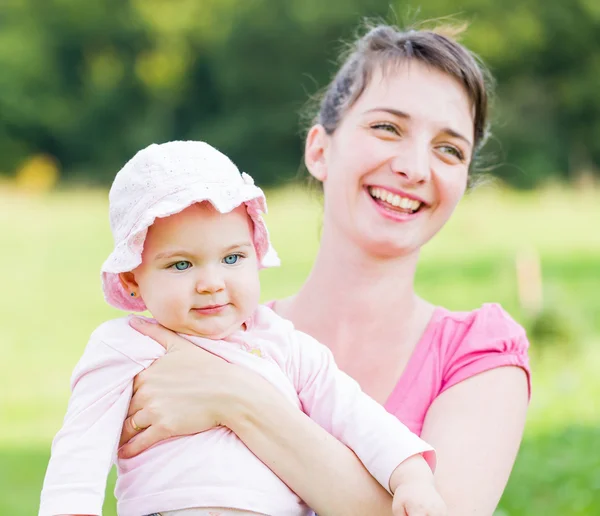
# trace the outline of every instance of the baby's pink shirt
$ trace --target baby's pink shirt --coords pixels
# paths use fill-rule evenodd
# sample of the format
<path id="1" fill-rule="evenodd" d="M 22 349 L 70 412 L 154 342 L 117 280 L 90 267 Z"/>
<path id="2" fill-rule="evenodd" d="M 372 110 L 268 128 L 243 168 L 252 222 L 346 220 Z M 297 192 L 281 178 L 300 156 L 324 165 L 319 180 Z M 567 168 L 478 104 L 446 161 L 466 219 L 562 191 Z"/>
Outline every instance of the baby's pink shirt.
<path id="1" fill-rule="evenodd" d="M 416 434 L 420 435 L 427 412 L 432 403 L 440 394 L 461 381 L 488 370 L 505 366 L 514 366 L 522 368 L 526 373 L 530 390 L 530 373 L 528 355 L 528 341 L 523 327 L 517 323 L 497 304 L 484 304 L 481 308 L 468 312 L 455 312 L 437 307 L 422 337 L 415 348 L 402 375 L 385 404 L 385 408 L 394 415 Z"/>
<path id="2" fill-rule="evenodd" d="M 133 330 L 124 318 L 105 322 L 93 334 L 72 376 L 72 394 L 63 426 L 54 439 L 41 497 L 39 516 L 62 514 L 101 514 L 107 474 L 113 462 L 117 462 L 118 478 L 115 490 L 119 516 L 132 516 L 193 507 L 226 507 L 268 514 L 309 515 L 313 512 L 227 428 L 221 427 L 194 435 L 175 438 L 159 443 L 132 459 L 117 459 L 116 454 L 121 428 L 128 409 L 134 376 L 164 354 L 164 349 L 155 341 Z M 251 369 L 272 383 L 292 405 L 303 411 L 334 436 L 353 450 L 373 476 L 388 490 L 390 477 L 394 469 L 408 457 L 422 452 L 432 466 L 434 459 L 432 448 L 408 430 L 399 420 L 362 392 L 355 381 L 337 369 L 329 350 L 263 305 L 259 307 L 244 331 L 238 331 L 221 341 L 184 336 L 193 343 L 229 361 Z"/>

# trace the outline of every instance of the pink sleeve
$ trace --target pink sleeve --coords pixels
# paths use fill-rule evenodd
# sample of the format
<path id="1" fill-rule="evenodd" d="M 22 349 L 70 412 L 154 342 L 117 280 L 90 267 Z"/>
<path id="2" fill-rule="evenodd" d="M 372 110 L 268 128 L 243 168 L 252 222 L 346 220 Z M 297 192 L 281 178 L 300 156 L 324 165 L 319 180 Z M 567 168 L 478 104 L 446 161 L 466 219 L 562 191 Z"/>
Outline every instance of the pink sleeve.
<path id="1" fill-rule="evenodd" d="M 291 362 L 288 366 L 288 373 L 293 380 L 305 413 L 331 434 L 355 452 L 367 469 L 386 490 L 390 490 L 389 482 L 391 475 L 398 465 L 408 458 L 417 454 L 423 454 L 433 470 L 435 463 L 435 453 L 431 447 L 414 434 L 394 416 L 389 413 L 378 403 L 361 391 L 357 382 L 337 368 L 329 349 L 306 334 L 295 331 Z"/>
<path id="2" fill-rule="evenodd" d="M 524 328 L 517 323 L 497 304 L 486 304 L 476 311 L 472 313 L 472 317 L 464 321 L 454 322 L 456 326 L 453 331 L 447 332 L 448 337 L 445 343 L 445 358 L 442 385 L 440 393 L 454 385 L 470 377 L 488 370 L 504 366 L 514 366 L 522 368 L 527 376 L 529 389 L 531 393 L 530 374 L 528 352 L 529 345 Z"/>
<path id="3" fill-rule="evenodd" d="M 92 336 L 81 359 L 74 370 L 71 383 L 72 393 L 63 425 L 53 440 L 50 462 L 47 469 L 41 496 L 39 516 L 49 516 L 57 514 L 76 514 L 101 515 L 107 476 L 115 458 L 123 421 L 126 415 L 132 391 L 132 379 L 144 367 L 99 338 L 98 331 Z"/>

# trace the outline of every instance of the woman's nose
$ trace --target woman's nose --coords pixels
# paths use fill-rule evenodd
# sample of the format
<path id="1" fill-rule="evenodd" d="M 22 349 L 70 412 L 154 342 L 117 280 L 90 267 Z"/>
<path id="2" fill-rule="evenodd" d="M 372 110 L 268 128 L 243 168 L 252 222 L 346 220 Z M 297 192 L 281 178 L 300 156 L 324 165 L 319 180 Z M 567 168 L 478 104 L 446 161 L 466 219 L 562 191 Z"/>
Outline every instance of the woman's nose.
<path id="1" fill-rule="evenodd" d="M 419 144 L 413 141 L 412 144 L 408 142 L 394 158 L 391 163 L 392 171 L 399 175 L 409 184 L 418 184 L 426 181 L 430 178 L 431 157 L 429 145 Z"/>

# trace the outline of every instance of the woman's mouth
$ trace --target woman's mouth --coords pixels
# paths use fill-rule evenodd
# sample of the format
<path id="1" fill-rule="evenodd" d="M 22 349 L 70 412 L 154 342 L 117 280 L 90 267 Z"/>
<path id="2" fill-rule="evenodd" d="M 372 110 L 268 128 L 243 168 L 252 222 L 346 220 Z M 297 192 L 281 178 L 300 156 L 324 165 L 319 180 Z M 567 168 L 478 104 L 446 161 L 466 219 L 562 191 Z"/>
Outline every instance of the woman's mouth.
<path id="1" fill-rule="evenodd" d="M 370 186 L 367 189 L 369 194 L 377 204 L 386 209 L 394 212 L 408 214 L 413 214 L 419 211 L 424 204 L 424 203 L 415 199 L 393 193 L 386 189 L 380 187 Z"/>

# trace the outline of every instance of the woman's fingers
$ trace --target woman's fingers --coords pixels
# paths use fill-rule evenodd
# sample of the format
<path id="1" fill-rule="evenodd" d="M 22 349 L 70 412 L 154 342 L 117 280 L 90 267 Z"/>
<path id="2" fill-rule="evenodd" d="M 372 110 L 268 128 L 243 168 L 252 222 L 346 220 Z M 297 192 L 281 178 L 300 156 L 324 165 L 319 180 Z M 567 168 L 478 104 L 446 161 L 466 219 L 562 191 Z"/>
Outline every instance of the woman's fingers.
<path id="1" fill-rule="evenodd" d="M 156 443 L 169 437 L 168 435 L 163 435 L 163 433 L 159 427 L 150 426 L 138 434 L 132 439 L 120 448 L 118 454 L 120 458 L 125 459 L 133 457 L 144 451 Z"/>
<path id="2" fill-rule="evenodd" d="M 124 422 L 122 428 L 121 437 L 120 435 L 119 447 L 126 443 L 133 438 L 136 434 L 131 425 L 129 416 Z"/>
<path id="3" fill-rule="evenodd" d="M 145 369 L 136 375 L 133 382 L 132 400 L 131 400 L 128 412 L 128 416 L 130 416 L 136 412 L 141 409 L 146 405 L 148 401 L 144 391 L 141 387 L 145 384 L 145 378 L 149 369 Z M 153 364 L 149 367 L 152 367 L 154 364 Z M 155 365 L 157 363 L 155 360 Z"/>
<path id="4" fill-rule="evenodd" d="M 120 445 L 122 445 L 153 424 L 150 419 L 148 411 L 139 410 L 126 418 L 123 424 L 120 440 Z"/>
<path id="5" fill-rule="evenodd" d="M 163 346 L 168 351 L 175 347 L 194 346 L 188 341 L 174 332 L 157 323 L 152 323 L 145 319 L 137 317 L 133 317 L 129 319 L 129 324 L 137 331 L 151 338 Z"/>

